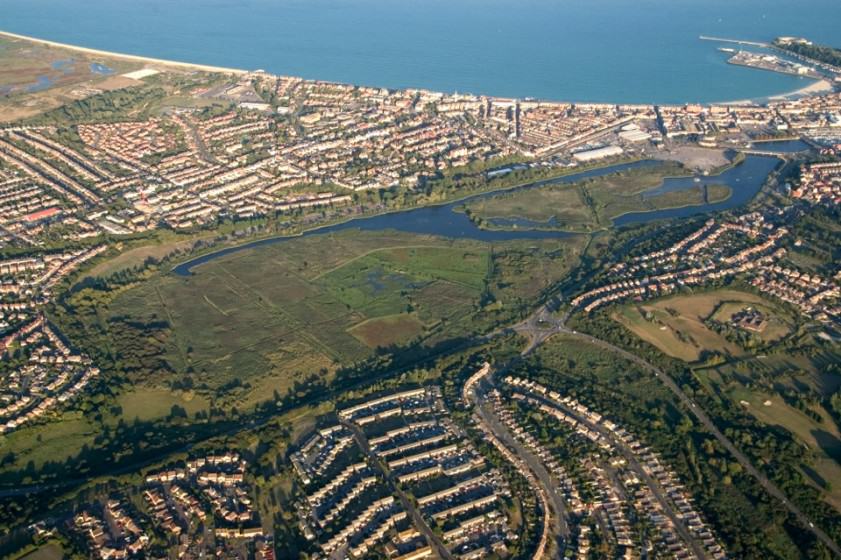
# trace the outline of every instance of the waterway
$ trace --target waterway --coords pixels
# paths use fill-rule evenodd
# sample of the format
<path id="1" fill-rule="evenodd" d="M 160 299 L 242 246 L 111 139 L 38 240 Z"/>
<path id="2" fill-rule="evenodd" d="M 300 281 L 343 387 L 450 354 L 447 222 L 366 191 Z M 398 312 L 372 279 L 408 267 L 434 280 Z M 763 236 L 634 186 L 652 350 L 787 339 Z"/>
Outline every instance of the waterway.
<path id="1" fill-rule="evenodd" d="M 402 232 L 460 238 L 489 242 L 522 239 L 557 239 L 576 235 L 568 232 L 535 229 L 501 230 L 487 230 L 478 227 L 459 209 L 465 202 L 493 196 L 501 191 L 476 194 L 460 200 L 440 205 L 429 206 L 356 219 L 307 231 L 302 236 L 321 235 L 352 229 L 368 231 L 394 230 Z M 680 218 L 738 207 L 750 201 L 762 187 L 768 175 L 780 161 L 776 157 L 748 156 L 744 162 L 715 177 L 668 178 L 656 191 L 665 192 L 675 191 L 706 184 L 722 184 L 730 187 L 733 193 L 727 200 L 716 203 L 673 209 L 626 214 L 614 220 L 616 227 L 672 218 Z M 301 236 L 278 236 L 218 250 L 184 262 L 173 268 L 175 274 L 187 276 L 197 267 L 210 261 L 242 250 L 253 249 L 284 242 Z M 655 161 L 641 161 L 582 172 L 559 178 L 540 181 L 506 190 L 508 192 L 570 183 L 629 169 L 660 164 Z"/>
<path id="2" fill-rule="evenodd" d="M 825 44 L 841 45 L 841 2 L 833 0 L 380 0 L 1 0 L 0 29 L 88 47 L 211 65 L 264 70 L 279 74 L 384 87 L 419 87 L 446 92 L 467 92 L 509 97 L 598 102 L 669 103 L 727 101 L 787 93 L 812 83 L 805 79 L 727 65 L 727 55 L 716 50 L 719 44 L 699 40 L 700 34 L 766 41 L 780 35 L 802 35 Z"/>
<path id="3" fill-rule="evenodd" d="M 780 153 L 792 153 L 804 151 L 810 149 L 810 145 L 799 139 L 792 140 L 778 140 L 760 141 L 754 142 L 753 148 L 757 150 Z"/>

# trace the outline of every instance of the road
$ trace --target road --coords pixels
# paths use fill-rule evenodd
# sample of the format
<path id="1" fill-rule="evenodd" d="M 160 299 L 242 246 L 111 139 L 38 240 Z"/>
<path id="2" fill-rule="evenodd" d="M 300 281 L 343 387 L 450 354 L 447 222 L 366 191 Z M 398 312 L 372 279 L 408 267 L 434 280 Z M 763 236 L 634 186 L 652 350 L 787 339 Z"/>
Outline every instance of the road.
<path id="1" fill-rule="evenodd" d="M 716 426 L 702 408 L 685 394 L 669 375 L 659 368 L 640 357 L 601 339 L 569 329 L 565 325 L 569 312 L 560 318 L 553 317 L 547 306 L 543 306 L 528 318 L 512 328 L 529 338 L 529 344 L 523 352 L 524 356 L 529 354 L 551 337 L 557 334 L 564 334 L 584 341 L 623 357 L 655 375 L 677 398 L 700 424 L 704 426 L 715 438 L 736 460 L 747 473 L 754 477 L 766 492 L 780 501 L 789 512 L 796 518 L 803 528 L 810 532 L 837 556 L 841 558 L 841 548 L 788 498 L 779 488 L 753 465 L 748 457 L 737 448 Z"/>
<path id="2" fill-rule="evenodd" d="M 410 516 L 414 524 L 426 537 L 431 546 L 436 549 L 438 556 L 444 560 L 456 560 L 444 544 L 428 525 L 412 501 L 400 487 L 390 471 L 384 466 L 377 456 L 371 449 L 366 436 L 358 426 L 349 422 L 341 423 L 353 433 L 355 441 L 367 456 L 371 465 L 379 469 L 399 498 L 405 510 Z"/>
<path id="3" fill-rule="evenodd" d="M 690 533 L 686 525 L 679 517 L 671 501 L 667 496 L 666 491 L 657 480 L 652 477 L 640 463 L 636 453 L 623 441 L 599 424 L 594 423 L 571 408 L 554 401 L 549 400 L 537 394 L 530 394 L 531 397 L 551 407 L 562 410 L 566 414 L 574 418 L 580 423 L 597 432 L 611 443 L 612 447 L 620 452 L 636 475 L 641 479 L 650 490 L 666 515 L 671 521 L 674 528 L 681 538 L 694 553 L 695 558 L 710 558 L 700 544 Z"/>
<path id="4" fill-rule="evenodd" d="M 492 369 L 487 363 L 478 374 L 479 378 L 472 387 L 464 391 L 464 399 L 473 405 L 476 420 L 480 422 L 489 435 L 489 439 L 496 447 L 503 446 L 521 462 L 513 461 L 515 468 L 527 470 L 523 474 L 530 484 L 540 486 L 535 488 L 537 496 L 543 507 L 543 527 L 540 541 L 533 558 L 538 559 L 542 558 L 546 552 L 554 547 L 550 546 L 550 537 L 561 552 L 570 537 L 567 508 L 557 490 L 559 485 L 545 467 L 540 459 L 515 438 L 510 432 L 498 419 L 486 401 L 482 402 L 486 390 L 494 384 L 487 376 L 492 375 Z"/>
<path id="5" fill-rule="evenodd" d="M 481 419 L 494 435 L 521 458 L 536 477 L 550 498 L 551 504 L 554 514 L 555 533 L 565 542 L 569 541 L 570 533 L 568 521 L 568 515 L 565 504 L 557 490 L 560 484 L 547 470 L 540 459 L 520 442 L 497 418 L 485 403 L 480 403 L 476 410 Z"/>

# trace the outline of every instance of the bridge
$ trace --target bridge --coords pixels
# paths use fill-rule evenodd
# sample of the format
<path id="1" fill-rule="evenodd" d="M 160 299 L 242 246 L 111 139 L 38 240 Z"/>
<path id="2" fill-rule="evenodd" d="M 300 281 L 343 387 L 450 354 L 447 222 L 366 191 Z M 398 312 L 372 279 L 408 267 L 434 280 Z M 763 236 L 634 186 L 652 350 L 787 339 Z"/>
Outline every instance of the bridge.
<path id="1" fill-rule="evenodd" d="M 757 149 L 745 149 L 741 151 L 746 155 L 764 156 L 773 157 L 778 157 L 784 159 L 788 156 L 795 156 L 807 153 L 810 149 L 806 149 L 794 152 L 765 151 Z"/>

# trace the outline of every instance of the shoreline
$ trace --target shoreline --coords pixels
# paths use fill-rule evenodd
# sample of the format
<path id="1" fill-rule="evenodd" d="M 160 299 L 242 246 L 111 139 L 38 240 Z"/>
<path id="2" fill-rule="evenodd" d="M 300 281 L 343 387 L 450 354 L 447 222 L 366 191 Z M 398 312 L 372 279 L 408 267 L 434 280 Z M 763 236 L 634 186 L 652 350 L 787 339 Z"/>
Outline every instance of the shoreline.
<path id="1" fill-rule="evenodd" d="M 246 70 L 169 60 L 96 49 L 47 40 L 39 38 L 0 30 L 0 37 L 26 41 L 50 47 L 60 48 L 91 55 L 101 56 L 151 64 L 182 68 L 186 69 L 237 75 L 244 75 L 250 72 Z"/>
<path id="2" fill-rule="evenodd" d="M 746 99 L 717 103 L 711 105 L 752 105 L 791 100 L 806 97 L 815 96 L 834 91 L 834 86 L 828 79 L 824 79 L 816 80 L 812 83 L 796 90 L 785 93 L 768 96 L 755 99 Z"/>
<path id="3" fill-rule="evenodd" d="M 0 30 L 0 37 L 26 41 L 50 47 L 60 48 L 91 55 L 101 56 L 155 65 L 201 71 L 229 74 L 239 76 L 246 75 L 254 71 L 241 69 L 156 58 L 91 48 L 48 40 L 26 35 Z M 761 105 L 776 101 L 782 101 L 792 98 L 799 98 L 831 92 L 835 89 L 833 84 L 827 79 L 821 79 L 799 89 L 791 92 L 750 99 L 727 101 L 698 103 L 703 106 L 754 105 Z M 585 105 L 601 103 L 583 101 L 537 99 L 538 102 L 553 103 L 568 103 Z M 393 88 L 400 90 L 410 90 L 425 91 L 435 93 L 446 93 L 422 88 Z M 645 103 L 654 106 L 658 105 L 669 107 L 682 105 L 671 103 Z M 475 95 L 495 99 L 503 99 L 497 96 L 482 94 Z M 296 77 L 270 73 L 266 74 L 278 77 Z M 362 87 L 358 84 L 346 84 L 342 82 L 335 82 L 353 86 Z M 326 81 L 317 79 L 311 81 Z M 619 105 L 623 103 L 612 103 Z"/>

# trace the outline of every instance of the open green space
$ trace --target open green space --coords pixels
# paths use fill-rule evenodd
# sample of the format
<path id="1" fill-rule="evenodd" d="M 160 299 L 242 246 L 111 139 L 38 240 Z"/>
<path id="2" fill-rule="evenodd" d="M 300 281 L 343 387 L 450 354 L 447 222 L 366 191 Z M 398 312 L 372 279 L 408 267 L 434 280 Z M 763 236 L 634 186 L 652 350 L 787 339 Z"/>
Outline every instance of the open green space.
<path id="1" fill-rule="evenodd" d="M 18 558 L 17 560 L 62 560 L 65 556 L 64 552 L 58 544 L 50 543 L 40 547 L 33 551 Z"/>
<path id="2" fill-rule="evenodd" d="M 472 219 L 480 221 L 483 226 L 498 227 L 493 224 L 494 219 L 513 220 L 526 220 L 539 227 L 572 230 L 586 230 L 594 227 L 596 218 L 586 202 L 585 194 L 578 185 L 559 184 L 539 188 L 535 188 L 483 198 L 466 204 L 466 208 Z"/>
<path id="3" fill-rule="evenodd" d="M 492 328 L 530 309 L 536 296 L 559 280 L 577 261 L 586 241 L 583 236 L 560 240 L 520 241 L 490 245 L 470 240 L 455 240 L 393 232 L 365 232 L 351 230 L 335 234 L 308 236 L 229 254 L 197 267 L 191 276 L 183 277 L 163 271 L 138 273 L 138 281 L 107 287 L 82 287 L 67 300 L 74 312 L 67 333 L 82 346 L 92 346 L 116 359 L 132 384 L 116 398 L 124 420 L 149 420 L 168 416 L 175 406 L 191 416 L 208 409 L 210 397 L 240 407 L 250 407 L 276 394 L 283 395 L 312 375 L 329 382 L 337 369 L 369 358 L 381 349 L 420 343 L 429 346 Z M 97 265 L 99 273 L 125 269 L 125 255 Z M 142 248 L 142 254 L 151 256 L 152 248 Z"/>
<path id="4" fill-rule="evenodd" d="M 786 372 L 775 376 L 774 387 L 769 387 L 749 368 L 721 367 L 723 368 L 700 370 L 697 374 L 707 388 L 728 400 L 730 406 L 742 408 L 764 425 L 783 429 L 791 433 L 798 441 L 809 449 L 811 461 L 801 467 L 806 479 L 822 490 L 824 499 L 837 509 L 841 510 L 841 433 L 833 416 L 821 402 L 816 400 L 801 400 L 798 407 L 790 396 L 797 394 L 808 395 L 810 388 L 808 381 L 809 371 L 791 369 L 785 370 L 793 379 L 782 379 Z M 799 385 L 797 392 L 786 392 L 787 389 L 794 390 L 795 385 Z"/>
<path id="5" fill-rule="evenodd" d="M 780 313 L 774 306 L 769 306 L 759 303 L 753 303 L 747 304 L 743 302 L 723 302 L 710 317 L 718 322 L 728 322 L 732 321 L 734 316 L 744 312 L 748 308 L 755 310 L 762 314 L 765 320 L 761 329 L 754 331 L 763 342 L 772 342 L 780 340 L 790 333 L 792 326 L 791 322 L 785 315 Z"/>
<path id="6" fill-rule="evenodd" d="M 655 346 L 667 355 L 689 362 L 698 361 L 709 353 L 716 353 L 731 357 L 747 356 L 749 352 L 739 344 L 706 325 L 707 318 L 728 319 L 735 312 L 749 306 L 762 309 L 769 318 L 768 330 L 760 334 L 765 342 L 776 340 L 788 333 L 792 319 L 776 305 L 755 294 L 737 290 L 724 289 L 705 293 L 677 295 L 642 304 L 629 303 L 619 307 L 611 317 L 641 338 Z"/>
<path id="7" fill-rule="evenodd" d="M 408 342 L 423 333 L 423 324 L 416 315 L 406 313 L 370 319 L 352 327 L 349 331 L 354 336 L 371 348 L 385 347 Z"/>
<path id="8" fill-rule="evenodd" d="M 651 166 L 627 170 L 570 184 L 557 184 L 505 193 L 469 202 L 464 208 L 472 219 L 484 227 L 495 229 L 506 229 L 526 225 L 530 227 L 576 231 L 589 231 L 608 226 L 614 218 L 626 213 L 682 207 L 723 201 L 730 197 L 731 189 L 723 185 L 699 185 L 681 190 L 652 195 L 647 192 L 661 185 L 666 177 L 686 175 L 686 169 L 674 162 L 664 162 Z"/>
<path id="9" fill-rule="evenodd" d="M 136 69 L 141 65 L 135 62 L 42 45 L 6 37 L 0 37 L 0 122 L 8 122 L 40 113 L 86 96 L 93 87 L 98 91 L 108 91 L 138 84 L 133 80 L 119 77 L 119 74 Z M 111 72 L 93 70 L 92 63 L 106 66 Z"/>
<path id="10" fill-rule="evenodd" d="M 100 432 L 99 427 L 84 417 L 81 412 L 70 411 L 61 415 L 58 421 L 42 424 L 28 426 L 4 436 L 0 441 L 0 454 L 6 455 L 10 453 L 14 455 L 15 463 L 22 468 L 31 463 L 35 475 L 35 469 L 50 461 L 63 461 L 76 455 L 83 446 L 92 445 L 96 437 Z"/>
<path id="11" fill-rule="evenodd" d="M 198 412 L 208 410 L 210 404 L 207 398 L 192 391 L 173 391 L 160 387 L 148 387 L 140 385 L 120 395 L 116 399 L 120 410 L 114 419 L 118 417 L 128 421 L 140 420 L 147 421 L 164 418 L 171 414 L 173 407 L 180 407 L 190 416 L 194 416 Z"/>

